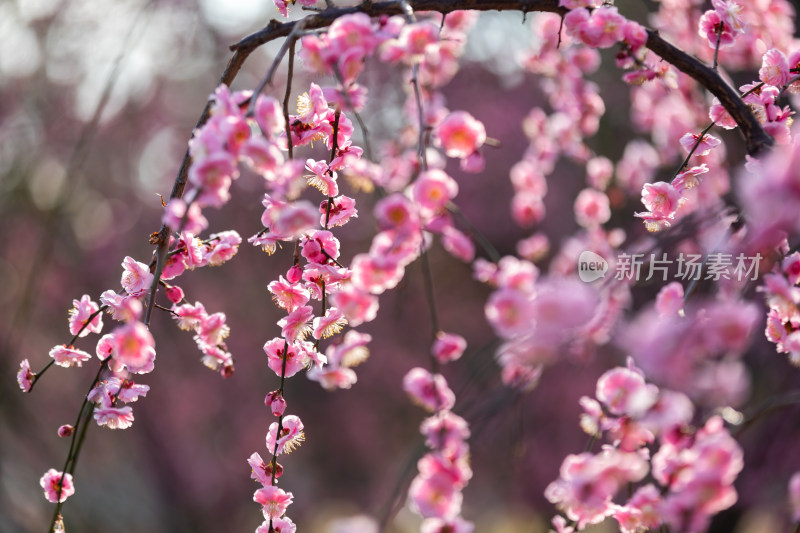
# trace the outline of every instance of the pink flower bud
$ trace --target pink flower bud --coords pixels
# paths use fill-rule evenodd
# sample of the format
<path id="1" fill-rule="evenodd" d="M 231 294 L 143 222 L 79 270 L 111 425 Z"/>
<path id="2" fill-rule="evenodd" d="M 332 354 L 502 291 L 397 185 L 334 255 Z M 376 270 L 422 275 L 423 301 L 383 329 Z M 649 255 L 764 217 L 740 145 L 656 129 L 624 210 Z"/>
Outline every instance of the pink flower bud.
<path id="1" fill-rule="evenodd" d="M 72 435 L 74 431 L 74 427 L 72 425 L 64 424 L 66 425 L 61 425 L 58 429 L 58 436 L 63 438 L 68 437 Z"/>
<path id="2" fill-rule="evenodd" d="M 292 284 L 297 284 L 302 278 L 302 269 L 297 265 L 293 265 L 287 272 L 286 277 L 287 281 Z"/>
<path id="3" fill-rule="evenodd" d="M 184 298 L 184 292 L 180 287 L 176 286 L 171 286 L 166 289 L 166 294 L 168 299 L 173 303 L 177 304 L 181 302 Z"/>
<path id="4" fill-rule="evenodd" d="M 270 408 L 274 416 L 278 417 L 282 415 L 285 411 L 287 404 L 280 390 L 276 390 L 267 394 L 265 398 L 265 405 Z"/>

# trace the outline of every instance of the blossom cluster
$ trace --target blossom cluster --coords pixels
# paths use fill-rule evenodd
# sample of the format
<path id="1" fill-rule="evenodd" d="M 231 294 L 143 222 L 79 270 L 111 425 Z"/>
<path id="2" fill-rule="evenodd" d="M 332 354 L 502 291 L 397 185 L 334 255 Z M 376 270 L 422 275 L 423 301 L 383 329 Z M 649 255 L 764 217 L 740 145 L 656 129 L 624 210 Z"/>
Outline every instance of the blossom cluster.
<path id="1" fill-rule="evenodd" d="M 628 366 L 611 369 L 599 377 L 595 398 L 581 397 L 581 427 L 593 438 L 607 437 L 610 442 L 597 453 L 587 452 L 568 456 L 562 464 L 559 478 L 547 487 L 545 496 L 565 513 L 569 523 L 562 517 L 556 517 L 553 522 L 558 533 L 572 533 L 613 516 L 623 533 L 630 533 L 667 526 L 676 531 L 695 533 L 705 531 L 711 516 L 733 505 L 738 498 L 733 483 L 743 466 L 743 451 L 724 426 L 722 418 L 713 415 L 699 428 L 691 425 L 695 407 L 686 395 L 647 384 L 644 375 L 630 360 Z M 634 490 L 629 488 L 628 497 L 623 505 L 614 502 L 620 490 L 641 482 Z"/>

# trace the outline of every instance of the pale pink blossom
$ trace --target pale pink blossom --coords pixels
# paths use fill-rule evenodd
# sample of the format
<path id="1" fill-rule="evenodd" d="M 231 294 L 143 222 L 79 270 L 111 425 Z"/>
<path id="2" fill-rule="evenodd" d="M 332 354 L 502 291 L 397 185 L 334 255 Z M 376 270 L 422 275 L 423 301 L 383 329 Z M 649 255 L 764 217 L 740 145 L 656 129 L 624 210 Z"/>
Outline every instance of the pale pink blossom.
<path id="1" fill-rule="evenodd" d="M 49 354 L 54 360 L 56 365 L 64 367 L 82 366 L 82 363 L 91 359 L 91 355 L 86 352 L 77 349 L 72 346 L 58 345 L 50 350 Z"/>
<path id="2" fill-rule="evenodd" d="M 334 227 L 344 225 L 352 218 L 358 217 L 354 199 L 343 195 L 340 195 L 332 200 L 330 203 L 326 200 L 321 202 L 319 210 L 321 214 L 320 225 L 324 227 Z"/>
<path id="3" fill-rule="evenodd" d="M 229 260 L 238 252 L 238 248 L 242 240 L 239 234 L 235 231 L 231 230 L 213 234 L 208 238 L 208 247 L 204 255 L 205 261 L 212 266 L 218 266 Z"/>
<path id="4" fill-rule="evenodd" d="M 128 294 L 134 296 L 139 296 L 150 290 L 154 277 L 147 266 L 139 262 L 128 256 L 124 260 L 122 264 L 124 271 L 121 280 L 121 284 Z"/>
<path id="5" fill-rule="evenodd" d="M 237 178 L 239 173 L 235 158 L 232 154 L 225 151 L 217 151 L 193 163 L 189 170 L 188 177 L 189 182 L 202 191 L 195 201 L 201 207 L 209 206 L 218 208 L 225 204 L 230 198 L 229 190 L 233 179 Z"/>
<path id="6" fill-rule="evenodd" d="M 676 281 L 670 283 L 662 288 L 659 292 L 656 298 L 655 307 L 660 316 L 675 316 L 679 314 L 683 308 L 684 302 L 684 290 L 682 284 Z"/>
<path id="7" fill-rule="evenodd" d="M 214 346 L 220 344 L 227 338 L 230 333 L 230 329 L 226 322 L 226 314 L 219 312 L 204 316 L 196 326 L 195 330 L 197 334 L 197 339 L 206 344 Z"/>
<path id="8" fill-rule="evenodd" d="M 69 312 L 69 329 L 71 334 L 81 337 L 85 337 L 90 333 L 100 333 L 103 326 L 102 319 L 102 315 L 99 311 L 99 305 L 91 300 L 90 295 L 83 295 L 80 300 L 73 300 L 73 307 Z M 89 317 L 98 311 L 98 313 L 89 321 Z"/>
<path id="9" fill-rule="evenodd" d="M 418 231 L 419 227 L 419 217 L 416 208 L 409 200 L 399 193 L 395 193 L 379 200 L 376 204 L 374 209 L 374 213 L 378 223 L 382 229 L 394 228 L 404 230 L 411 232 Z"/>
<path id="10" fill-rule="evenodd" d="M 712 10 L 705 12 L 699 21 L 698 36 L 706 38 L 708 46 L 715 50 L 719 41 L 719 48 L 732 46 L 735 39 L 736 32 L 724 22 L 719 13 Z"/>
<path id="11" fill-rule="evenodd" d="M 107 307 L 107 312 L 112 315 L 112 319 L 123 321 L 137 320 L 140 316 L 143 310 L 141 302 L 138 297 L 131 295 L 121 295 L 111 290 L 107 290 L 102 293 L 100 297 L 101 303 Z"/>
<path id="12" fill-rule="evenodd" d="M 309 301 L 310 295 L 310 291 L 297 283 L 297 279 L 293 285 L 280 275 L 278 280 L 272 281 L 268 286 L 269 293 L 272 293 L 274 302 L 280 307 L 291 312 L 304 305 Z"/>
<path id="13" fill-rule="evenodd" d="M 75 492 L 72 475 L 68 473 L 63 473 L 51 468 L 44 474 L 40 480 L 40 484 L 44 491 L 45 498 L 52 503 L 64 502 L 70 496 Z"/>
<path id="14" fill-rule="evenodd" d="M 412 187 L 412 195 L 414 202 L 428 213 L 436 213 L 442 211 L 450 200 L 451 200 L 458 194 L 458 185 L 452 178 L 443 171 L 438 169 L 433 169 L 420 174 Z"/>
<path id="15" fill-rule="evenodd" d="M 458 259 L 468 263 L 474 259 L 475 253 L 475 246 L 471 238 L 467 235 L 450 225 L 448 225 L 443 228 L 441 236 L 442 240 L 442 244 L 446 251 Z"/>
<path id="16" fill-rule="evenodd" d="M 433 517 L 447 519 L 453 518 L 460 512 L 463 496 L 449 476 L 443 473 L 436 473 L 430 476 L 419 475 L 413 479 L 408 491 L 409 502 L 412 509 L 422 516 L 428 518 Z"/>
<path id="17" fill-rule="evenodd" d="M 328 197 L 335 197 L 339 195 L 339 190 L 337 180 L 337 174 L 329 169 L 328 164 L 324 161 L 316 161 L 312 159 L 308 159 L 306 163 L 306 168 L 313 173 L 306 177 L 308 183 L 320 191 L 324 195 Z"/>
<path id="18" fill-rule="evenodd" d="M 288 343 L 285 339 L 277 337 L 265 343 L 263 348 L 268 358 L 268 366 L 279 376 L 291 377 L 306 366 L 307 357 L 304 351 L 293 343 Z M 284 366 L 284 359 L 285 357 L 285 373 L 281 373 Z M 286 355 L 284 356 L 284 350 L 286 350 Z"/>
<path id="19" fill-rule="evenodd" d="M 116 329 L 113 333 L 113 357 L 118 363 L 123 364 L 133 373 L 147 373 L 153 370 L 156 353 L 154 348 L 155 342 L 152 335 L 146 326 L 141 322 L 136 321 L 124 325 Z"/>
<path id="20" fill-rule="evenodd" d="M 432 354 L 439 362 L 443 364 L 450 361 L 454 361 L 460 358 L 467 346 L 466 340 L 462 337 L 455 334 L 440 331 L 436 334 L 436 338 L 431 349 Z"/>
<path id="21" fill-rule="evenodd" d="M 508 289 L 502 289 L 492 293 L 485 306 L 484 311 L 487 319 L 497 334 L 505 338 L 509 338 L 523 333 L 531 327 L 533 310 L 530 296 L 523 294 L 516 290 Z"/>
<path id="22" fill-rule="evenodd" d="M 208 316 L 204 306 L 199 302 L 195 302 L 195 304 L 185 304 L 172 308 L 173 316 L 177 321 L 179 328 L 183 330 L 193 330 L 200 326 L 201 323 L 206 320 Z"/>
<path id="23" fill-rule="evenodd" d="M 270 426 L 266 436 L 266 446 L 269 451 L 278 455 L 291 452 L 305 440 L 305 436 L 303 432 L 304 426 L 299 417 L 292 415 L 287 415 L 282 418 L 280 436 L 277 435 L 279 423 L 274 421 Z"/>
<path id="24" fill-rule="evenodd" d="M 581 191 L 576 198 L 574 205 L 574 211 L 576 220 L 578 224 L 586 228 L 595 228 L 603 224 L 609 220 L 611 216 L 610 205 L 609 200 L 606 194 L 595 189 L 588 188 Z"/>
<path id="25" fill-rule="evenodd" d="M 94 407 L 93 416 L 98 425 L 107 427 L 109 429 L 126 429 L 132 425 L 134 420 L 132 409 L 130 406 L 118 407 L 114 407 L 111 401 L 104 396 L 101 396 L 101 400 L 99 404 Z"/>
<path id="26" fill-rule="evenodd" d="M 31 390 L 36 374 L 32 372 L 28 359 L 22 359 L 19 370 L 17 374 L 17 381 L 20 388 L 23 392 L 28 392 Z"/>
<path id="27" fill-rule="evenodd" d="M 598 380 L 596 394 L 597 399 L 608 407 L 609 411 L 614 414 L 631 416 L 635 418 L 642 415 L 655 404 L 658 396 L 658 389 L 653 385 L 646 384 L 644 378 L 639 372 L 626 368 L 618 367 L 604 373 Z"/>
<path id="28" fill-rule="evenodd" d="M 347 320 L 339 309 L 332 307 L 327 309 L 324 316 L 320 317 L 315 317 L 312 324 L 313 328 L 312 335 L 315 339 L 327 338 L 341 331 L 341 328 L 347 324 Z"/>
<path id="29" fill-rule="evenodd" d="M 786 56 L 779 50 L 772 48 L 763 55 L 761 67 L 759 71 L 759 79 L 766 84 L 778 87 L 782 87 L 787 84 L 791 76 L 790 69 Z"/>
<path id="30" fill-rule="evenodd" d="M 692 154 L 696 156 L 704 156 L 709 154 L 711 150 L 721 144 L 721 140 L 709 134 L 702 135 L 688 132 L 679 139 L 679 142 L 687 152 L 691 152 L 692 148 L 697 147 Z"/>
<path id="31" fill-rule="evenodd" d="M 309 322 L 315 314 L 311 306 L 300 306 L 288 315 L 277 322 L 277 325 L 282 328 L 282 336 L 291 343 L 297 340 L 301 340 L 305 339 L 306 335 L 312 331 Z"/>
<path id="32" fill-rule="evenodd" d="M 588 46 L 599 48 L 607 48 L 612 46 L 623 39 L 623 30 L 627 21 L 623 16 L 619 14 L 616 7 L 599 7 L 590 14 L 588 10 L 580 9 L 570 11 L 564 18 L 564 25 L 569 35 L 578 39 Z"/>
<path id="33" fill-rule="evenodd" d="M 440 451 L 441 453 L 450 455 L 456 450 L 469 438 L 470 434 L 468 423 L 461 417 L 448 410 L 443 410 L 424 420 L 421 425 L 420 431 L 426 438 L 426 445 L 431 449 Z"/>
<path id="34" fill-rule="evenodd" d="M 295 533 L 297 529 L 295 524 L 287 517 L 282 517 L 278 518 L 274 518 L 270 520 L 265 520 L 255 531 L 255 533 Z M 311 2 L 316 3 L 316 0 L 297 0 L 303 3 Z"/>
<path id="35" fill-rule="evenodd" d="M 183 230 L 193 234 L 198 235 L 208 227 L 208 221 L 202 214 L 200 206 L 196 203 L 191 204 L 188 211 L 188 216 L 186 213 L 186 202 L 179 198 L 172 198 L 165 208 L 164 214 L 162 218 L 162 223 L 170 227 L 173 231 L 177 231 L 183 223 Z"/>
<path id="36" fill-rule="evenodd" d="M 665 182 L 655 182 L 657 183 L 645 184 L 642 191 L 642 202 L 648 211 L 657 216 L 665 218 L 672 218 L 673 213 L 678 209 L 680 202 L 680 195 L 673 185 Z"/>
<path id="37" fill-rule="evenodd" d="M 293 495 L 291 493 L 272 485 L 269 485 L 257 490 L 254 494 L 254 501 L 262 505 L 262 510 L 265 518 L 270 519 L 275 519 L 281 517 L 293 500 Z"/>
<path id="38" fill-rule="evenodd" d="M 274 97 L 263 95 L 259 95 L 256 101 L 254 112 L 254 117 L 263 134 L 269 138 L 284 131 L 285 126 L 282 108 L 280 102 Z"/>
<path id="39" fill-rule="evenodd" d="M 428 371 L 420 367 L 415 367 L 406 374 L 403 379 L 403 389 L 415 403 L 431 412 L 444 409 L 451 409 L 455 403 L 455 395 L 449 387 L 444 377 L 440 374 L 432 374 Z"/>
<path id="40" fill-rule="evenodd" d="M 691 168 L 678 174 L 672 182 L 673 187 L 681 194 L 685 191 L 693 188 L 700 184 L 700 175 L 707 173 L 709 169 L 706 163 Z"/>
<path id="41" fill-rule="evenodd" d="M 402 29 L 398 39 L 399 46 L 403 51 L 407 60 L 412 61 L 418 58 L 424 54 L 427 46 L 437 43 L 439 39 L 439 28 L 434 24 L 426 21 L 409 24 Z"/>
<path id="42" fill-rule="evenodd" d="M 451 113 L 434 129 L 434 139 L 444 150 L 448 157 L 461 158 L 467 158 L 477 151 L 486 142 L 486 133 L 484 124 L 465 111 L 456 111 Z"/>
<path id="43" fill-rule="evenodd" d="M 730 0 L 711 0 L 712 6 L 724 24 L 726 29 L 735 33 L 742 33 L 746 30 L 746 25 L 744 21 L 741 17 L 743 6 Z"/>
<path id="44" fill-rule="evenodd" d="M 271 477 L 267 472 L 267 465 L 258 452 L 254 452 L 248 459 L 247 461 L 251 468 L 251 478 L 265 486 L 271 485 Z"/>

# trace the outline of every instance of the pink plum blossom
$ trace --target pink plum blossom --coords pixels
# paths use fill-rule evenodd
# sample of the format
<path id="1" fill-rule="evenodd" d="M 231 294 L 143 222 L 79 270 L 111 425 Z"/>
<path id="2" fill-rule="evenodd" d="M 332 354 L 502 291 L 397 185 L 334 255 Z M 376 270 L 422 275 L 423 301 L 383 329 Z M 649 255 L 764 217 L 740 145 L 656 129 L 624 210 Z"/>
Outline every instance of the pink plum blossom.
<path id="1" fill-rule="evenodd" d="M 574 206 L 575 217 L 579 225 L 588 228 L 592 228 L 600 226 L 609 220 L 611 216 L 610 206 L 608 198 L 603 192 L 590 188 L 581 191 L 576 198 Z"/>
<path id="2" fill-rule="evenodd" d="M 282 327 L 282 334 L 290 343 L 296 340 L 303 340 L 307 334 L 311 332 L 311 327 L 309 322 L 314 315 L 312 306 L 300 306 L 288 315 L 277 322 L 278 326 Z"/>
<path id="3" fill-rule="evenodd" d="M 69 329 L 71 334 L 81 337 L 85 337 L 90 333 L 100 333 L 103 327 L 102 318 L 102 314 L 98 313 L 89 321 L 89 317 L 100 310 L 98 304 L 92 301 L 88 295 L 83 295 L 80 300 L 73 300 L 73 307 L 69 312 Z"/>
<path id="4" fill-rule="evenodd" d="M 296 283 L 292 284 L 281 276 L 278 280 L 272 281 L 268 286 L 269 293 L 272 293 L 274 302 L 280 307 L 291 312 L 304 305 L 309 301 L 310 295 L 309 290 Z"/>
<path id="5" fill-rule="evenodd" d="M 347 325 L 347 321 L 339 309 L 333 307 L 326 310 L 325 315 L 321 317 L 315 317 L 312 324 L 313 328 L 312 335 L 315 339 L 327 338 L 339 332 L 343 326 Z"/>
<path id="6" fill-rule="evenodd" d="M 291 452 L 305 440 L 305 436 L 303 432 L 304 426 L 299 417 L 292 415 L 287 415 L 282 418 L 280 436 L 277 436 L 279 422 L 273 422 L 270 426 L 266 438 L 266 445 L 268 450 L 278 455 Z"/>
<path id="7" fill-rule="evenodd" d="M 72 346 L 60 345 L 50 349 L 49 355 L 54 359 L 56 365 L 64 367 L 82 366 L 82 363 L 91 359 L 91 355 L 81 350 L 76 349 Z"/>
<path id="8" fill-rule="evenodd" d="M 132 373 L 147 373 L 152 371 L 154 367 L 155 351 L 155 342 L 152 335 L 146 326 L 141 322 L 135 321 L 117 328 L 113 333 L 113 357 L 120 364 L 124 364 Z"/>
<path id="9" fill-rule="evenodd" d="M 110 400 L 102 395 L 101 402 L 93 409 L 93 416 L 98 425 L 106 427 L 110 429 L 125 429 L 129 427 L 133 424 L 134 418 L 131 406 L 114 407 Z"/>
<path id="10" fill-rule="evenodd" d="M 28 392 L 31 390 L 36 374 L 32 372 L 28 359 L 22 359 L 19 370 L 17 374 L 17 381 L 20 388 L 23 392 Z"/>
<path id="11" fill-rule="evenodd" d="M 712 149 L 721 144 L 721 140 L 709 134 L 702 135 L 689 132 L 683 135 L 679 140 L 679 142 L 687 152 L 691 152 L 692 148 L 696 147 L 692 155 L 701 156 L 708 155 Z"/>
<path id="12" fill-rule="evenodd" d="M 429 213 L 434 213 L 442 211 L 448 202 L 454 198 L 458 192 L 458 187 L 455 181 L 442 170 L 434 169 L 420 174 L 412 187 L 412 194 L 415 204 Z"/>
<path id="13" fill-rule="evenodd" d="M 74 494 L 75 490 L 72 475 L 68 473 L 63 473 L 51 468 L 44 474 L 40 480 L 40 485 L 44 490 L 45 498 L 52 503 L 64 502 L 70 496 Z"/>
<path id="14" fill-rule="evenodd" d="M 440 331 L 436 334 L 436 338 L 431 349 L 432 353 L 437 360 L 443 364 L 450 361 L 454 361 L 460 358 L 467 346 L 466 340 L 461 336 L 454 334 Z"/>
<path id="15" fill-rule="evenodd" d="M 462 159 L 467 158 L 480 149 L 486 140 L 486 132 L 483 124 L 466 111 L 456 111 L 451 113 L 435 128 L 434 137 L 437 143 L 442 146 L 447 156 Z"/>
<path id="16" fill-rule="evenodd" d="M 147 266 L 139 262 L 128 256 L 124 260 L 122 264 L 124 270 L 121 281 L 123 287 L 129 295 L 135 296 L 139 296 L 150 290 L 154 277 Z"/>
<path id="17" fill-rule="evenodd" d="M 262 510 L 265 518 L 270 519 L 275 519 L 281 517 L 293 500 L 293 495 L 291 493 L 272 485 L 269 485 L 257 490 L 254 494 L 254 501 L 262 505 Z"/>
<path id="18" fill-rule="evenodd" d="M 785 55 L 779 50 L 773 48 L 764 53 L 761 67 L 759 71 L 759 79 L 766 84 L 778 87 L 781 87 L 787 84 L 791 76 L 788 61 Z"/>
<path id="19" fill-rule="evenodd" d="M 432 374 L 428 371 L 420 367 L 415 367 L 408 372 L 403 379 L 403 388 L 413 401 L 427 410 L 431 412 L 444 409 L 451 409 L 455 402 L 455 395 L 449 387 L 444 377 L 439 374 Z"/>

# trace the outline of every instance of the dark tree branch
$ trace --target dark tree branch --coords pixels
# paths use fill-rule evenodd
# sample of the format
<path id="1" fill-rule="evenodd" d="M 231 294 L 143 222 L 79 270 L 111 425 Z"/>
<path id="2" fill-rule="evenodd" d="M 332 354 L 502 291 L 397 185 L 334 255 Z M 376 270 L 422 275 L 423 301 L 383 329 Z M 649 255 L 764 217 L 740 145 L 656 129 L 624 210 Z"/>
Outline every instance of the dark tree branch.
<path id="1" fill-rule="evenodd" d="M 774 143 L 735 89 L 729 86 L 717 71 L 696 58 L 687 54 L 662 38 L 654 30 L 648 30 L 647 47 L 682 72 L 690 76 L 715 96 L 738 124 L 745 138 L 748 154 L 755 155 Z M 565 15 L 569 10 L 558 6 L 558 0 L 409 0 L 408 3 L 415 12 L 432 11 L 446 14 L 457 10 L 543 12 L 550 12 Z M 366 1 L 354 7 L 329 9 L 305 18 L 305 29 L 317 29 L 327 27 L 335 20 L 344 15 L 361 12 L 371 16 L 404 14 L 403 1 L 393 0 L 377 3 Z M 248 53 L 259 46 L 277 38 L 288 36 L 298 21 L 281 23 L 273 19 L 266 27 L 246 37 L 230 47 L 232 51 Z"/>

